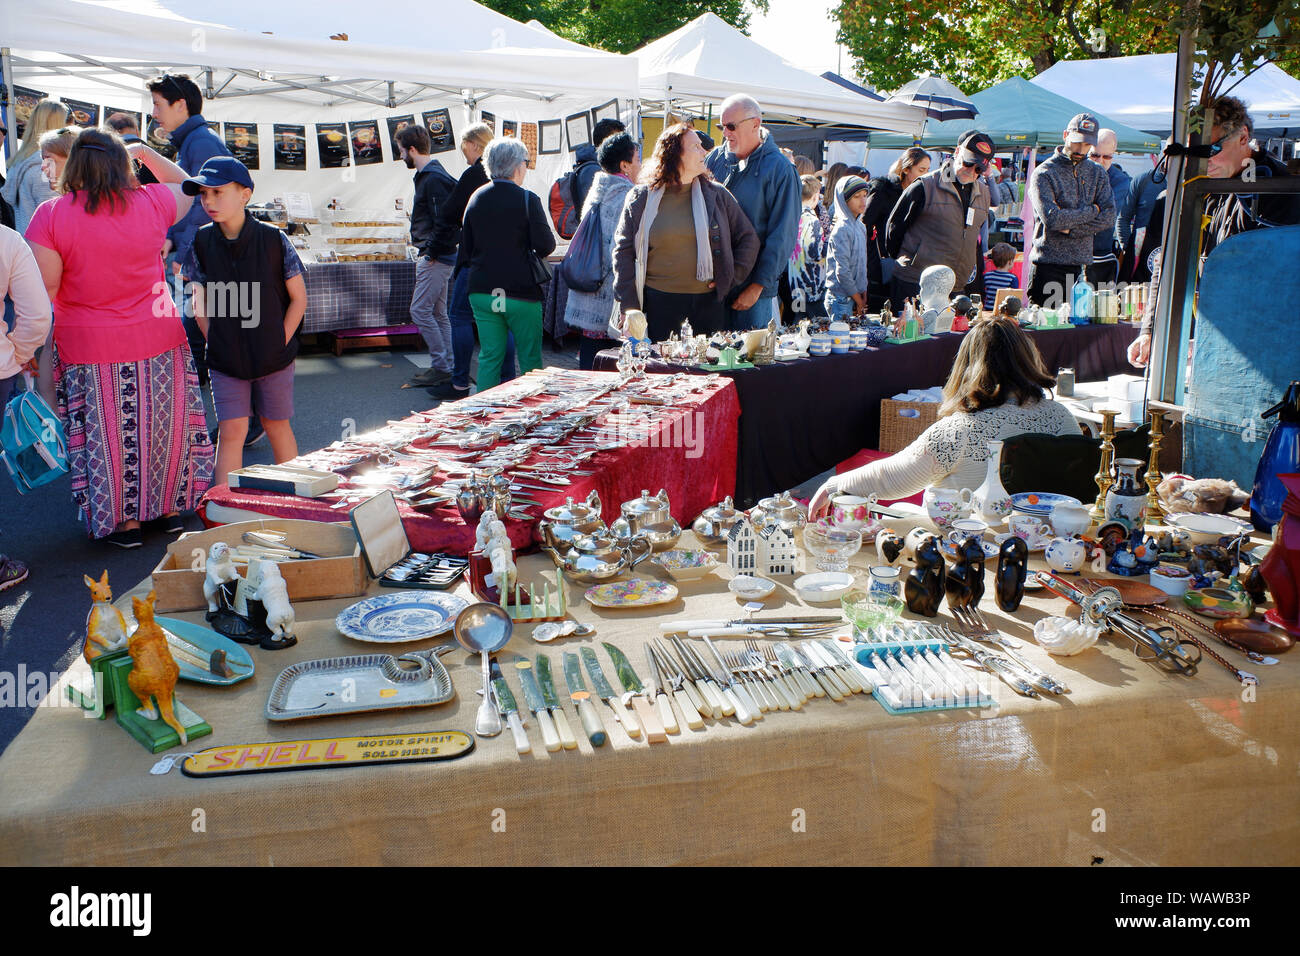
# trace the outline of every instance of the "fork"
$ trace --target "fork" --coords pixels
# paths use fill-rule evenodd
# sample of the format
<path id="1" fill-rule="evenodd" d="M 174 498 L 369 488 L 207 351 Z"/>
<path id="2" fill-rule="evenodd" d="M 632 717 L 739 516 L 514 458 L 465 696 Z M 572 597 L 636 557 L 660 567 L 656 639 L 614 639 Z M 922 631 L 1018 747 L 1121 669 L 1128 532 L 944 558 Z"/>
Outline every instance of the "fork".
<path id="1" fill-rule="evenodd" d="M 726 666 L 730 673 L 738 682 L 738 688 L 745 692 L 759 714 L 765 713 L 774 709 L 769 698 L 762 690 L 744 671 L 737 656 L 728 652 L 721 655 Z"/>
<path id="2" fill-rule="evenodd" d="M 768 666 L 766 661 L 756 642 L 752 639 L 747 639 L 745 643 L 746 650 L 742 653 L 742 659 L 746 661 L 749 670 L 758 676 L 767 691 L 775 700 L 780 710 L 799 710 L 802 706 L 802 699 L 792 691 L 778 673 L 774 673 Z"/>
<path id="3" fill-rule="evenodd" d="M 737 652 L 732 655 L 737 670 L 745 674 L 762 708 L 769 711 L 776 710 L 789 710 L 789 703 L 770 686 L 764 675 L 758 673 L 749 660 L 746 652 Z"/>
<path id="4" fill-rule="evenodd" d="M 1051 694 L 1058 695 L 1071 693 L 1068 686 L 1027 662 L 1013 651 L 1013 647 L 1021 647 L 1020 643 L 1012 640 L 990 626 L 981 613 L 976 608 L 954 609 L 953 613 L 962 625 L 963 633 L 974 640 L 992 645 L 1021 672 L 1022 676 L 1031 684 Z"/>

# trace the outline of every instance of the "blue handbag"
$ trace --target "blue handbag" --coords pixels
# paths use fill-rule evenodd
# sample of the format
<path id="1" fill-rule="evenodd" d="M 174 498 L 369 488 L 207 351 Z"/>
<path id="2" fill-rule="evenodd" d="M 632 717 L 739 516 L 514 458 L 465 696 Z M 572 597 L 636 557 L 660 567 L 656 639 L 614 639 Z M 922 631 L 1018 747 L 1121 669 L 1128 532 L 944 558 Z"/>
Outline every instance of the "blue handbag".
<path id="1" fill-rule="evenodd" d="M 593 294 L 599 290 L 606 277 L 603 267 L 604 242 L 599 203 L 594 203 L 586 209 L 577 230 L 559 267 L 561 277 L 570 289 Z"/>
<path id="2" fill-rule="evenodd" d="M 56 479 L 69 471 L 67 451 L 62 423 L 41 396 L 33 391 L 24 391 L 12 397 L 5 408 L 0 426 L 0 458 L 21 494 Z"/>

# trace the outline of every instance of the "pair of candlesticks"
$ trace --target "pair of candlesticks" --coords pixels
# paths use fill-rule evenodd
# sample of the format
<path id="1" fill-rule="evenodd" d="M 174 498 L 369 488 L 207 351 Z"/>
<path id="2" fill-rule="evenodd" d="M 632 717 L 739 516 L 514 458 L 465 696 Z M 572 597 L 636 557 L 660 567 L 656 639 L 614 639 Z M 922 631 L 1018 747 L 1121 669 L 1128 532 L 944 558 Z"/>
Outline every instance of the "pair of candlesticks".
<path id="1" fill-rule="evenodd" d="M 1110 409 L 1098 409 L 1103 419 L 1101 433 L 1102 441 L 1099 468 L 1095 478 L 1099 491 L 1091 511 L 1094 520 L 1101 522 L 1106 519 L 1106 501 L 1108 492 L 1117 479 L 1113 473 L 1114 462 L 1115 419 L 1119 411 Z M 1149 435 L 1149 459 L 1145 479 L 1148 491 L 1146 513 L 1153 518 L 1159 518 L 1166 513 L 1157 491 L 1162 478 L 1159 468 L 1159 453 L 1164 434 L 1165 410 L 1152 408 L 1148 410 L 1151 424 Z"/>

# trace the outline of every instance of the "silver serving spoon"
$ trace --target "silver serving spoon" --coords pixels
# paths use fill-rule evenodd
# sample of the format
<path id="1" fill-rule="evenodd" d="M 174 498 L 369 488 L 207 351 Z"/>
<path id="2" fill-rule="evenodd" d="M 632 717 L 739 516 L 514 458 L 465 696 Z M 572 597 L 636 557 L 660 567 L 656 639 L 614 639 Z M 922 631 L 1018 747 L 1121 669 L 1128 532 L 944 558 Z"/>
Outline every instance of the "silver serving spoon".
<path id="1" fill-rule="evenodd" d="M 486 603 L 475 603 L 460 611 L 453 628 L 453 634 L 459 644 L 466 650 L 480 655 L 483 685 L 483 700 L 476 715 L 475 732 L 480 737 L 491 737 L 500 734 L 503 728 L 500 715 L 493 702 L 490 674 L 490 656 L 509 642 L 514 625 L 507 613 L 497 605 Z"/>

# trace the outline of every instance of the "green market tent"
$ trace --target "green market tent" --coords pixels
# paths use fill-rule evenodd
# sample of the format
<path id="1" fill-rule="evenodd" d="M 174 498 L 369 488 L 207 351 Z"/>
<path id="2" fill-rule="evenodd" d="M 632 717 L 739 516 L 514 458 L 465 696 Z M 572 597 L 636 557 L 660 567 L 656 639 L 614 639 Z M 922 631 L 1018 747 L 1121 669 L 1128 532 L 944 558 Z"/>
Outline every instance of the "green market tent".
<path id="1" fill-rule="evenodd" d="M 1019 77 L 1014 77 L 973 95 L 969 98 L 979 108 L 979 115 L 972 119 L 959 119 L 942 122 L 928 121 L 920 143 L 927 148 L 954 148 L 960 134 L 973 128 L 989 134 L 999 150 L 1035 146 L 1053 147 L 1062 143 L 1062 133 L 1071 118 L 1081 112 L 1094 112 L 1101 126 L 1116 130 L 1120 152 L 1151 153 L 1160 151 L 1163 145 L 1155 136 L 1119 123 L 1063 96 L 1048 91 Z M 898 149 L 914 145 L 912 140 L 900 134 L 871 133 L 872 148 Z"/>

